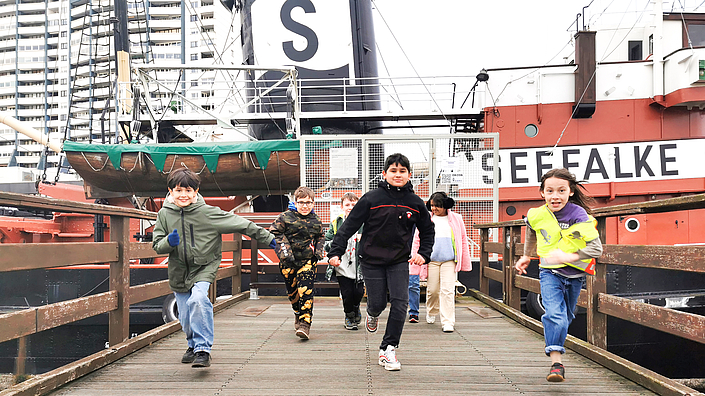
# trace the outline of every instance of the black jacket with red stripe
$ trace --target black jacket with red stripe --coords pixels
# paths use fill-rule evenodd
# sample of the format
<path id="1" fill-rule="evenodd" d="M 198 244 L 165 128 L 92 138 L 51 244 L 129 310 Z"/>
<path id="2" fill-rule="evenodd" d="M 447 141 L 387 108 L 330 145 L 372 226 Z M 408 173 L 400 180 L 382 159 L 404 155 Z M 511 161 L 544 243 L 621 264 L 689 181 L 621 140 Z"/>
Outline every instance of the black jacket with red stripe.
<path id="1" fill-rule="evenodd" d="M 420 245 L 418 253 L 429 263 L 435 236 L 434 226 L 424 202 L 414 193 L 411 181 L 402 187 L 394 187 L 385 181 L 378 183 L 378 188 L 369 192 L 362 196 L 334 237 L 328 257 L 341 256 L 345 251 L 348 239 L 364 224 L 363 232 L 359 245 L 358 255 L 362 262 L 371 265 L 387 265 L 408 261 L 411 253 L 411 241 L 414 235 L 414 228 L 418 228 L 420 236 Z"/>

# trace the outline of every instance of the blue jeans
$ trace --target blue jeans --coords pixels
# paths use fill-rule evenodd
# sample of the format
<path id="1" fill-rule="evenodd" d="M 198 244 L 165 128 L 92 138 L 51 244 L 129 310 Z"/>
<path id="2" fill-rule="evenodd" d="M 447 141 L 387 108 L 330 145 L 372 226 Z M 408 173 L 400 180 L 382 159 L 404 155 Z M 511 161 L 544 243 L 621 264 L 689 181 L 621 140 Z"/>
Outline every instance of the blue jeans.
<path id="1" fill-rule="evenodd" d="M 175 297 L 179 314 L 179 320 L 183 330 L 186 334 L 188 346 L 190 348 L 194 348 L 194 352 L 204 351 L 210 353 L 213 344 L 214 334 L 213 306 L 208 296 L 208 291 L 211 283 L 203 281 L 195 283 L 189 292 L 182 293 L 174 292 Z"/>
<path id="2" fill-rule="evenodd" d="M 388 317 L 385 333 L 379 349 L 385 349 L 389 345 L 398 347 L 400 339 L 406 319 L 406 315 L 408 307 L 409 263 L 405 261 L 400 263 L 385 265 L 369 265 L 360 263 L 367 292 L 367 314 L 376 318 L 383 312 L 387 304 L 387 292 L 389 292 L 390 311 Z"/>
<path id="3" fill-rule="evenodd" d="M 545 352 L 547 356 L 554 351 L 558 351 L 562 354 L 565 353 L 564 345 L 567 335 L 569 325 L 575 317 L 575 311 L 578 299 L 583 283 L 584 277 L 578 278 L 567 278 L 553 273 L 550 269 L 540 268 L 540 279 L 541 295 L 544 307 L 546 312 L 541 319 L 544 328 L 545 346 Z"/>
<path id="4" fill-rule="evenodd" d="M 409 315 L 419 315 L 420 297 L 420 284 L 419 286 L 420 279 L 420 275 L 409 275 Z"/>

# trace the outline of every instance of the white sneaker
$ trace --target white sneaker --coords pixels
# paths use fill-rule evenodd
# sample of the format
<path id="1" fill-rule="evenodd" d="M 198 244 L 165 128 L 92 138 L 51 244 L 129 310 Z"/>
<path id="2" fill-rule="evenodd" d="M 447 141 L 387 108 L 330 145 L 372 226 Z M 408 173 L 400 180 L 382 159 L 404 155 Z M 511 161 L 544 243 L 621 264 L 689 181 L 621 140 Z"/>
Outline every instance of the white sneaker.
<path id="1" fill-rule="evenodd" d="M 397 371 L 401 369 L 401 363 L 397 360 L 395 351 L 395 347 L 388 345 L 385 351 L 380 348 L 379 357 L 379 365 L 384 366 L 385 369 L 389 371 Z"/>
<path id="2" fill-rule="evenodd" d="M 426 316 L 426 322 L 429 324 L 431 324 L 435 323 L 435 316 L 430 316 L 428 313 Z"/>
<path id="3" fill-rule="evenodd" d="M 444 324 L 442 328 L 443 332 L 449 333 L 454 331 L 454 329 L 453 325 L 449 324 Z"/>

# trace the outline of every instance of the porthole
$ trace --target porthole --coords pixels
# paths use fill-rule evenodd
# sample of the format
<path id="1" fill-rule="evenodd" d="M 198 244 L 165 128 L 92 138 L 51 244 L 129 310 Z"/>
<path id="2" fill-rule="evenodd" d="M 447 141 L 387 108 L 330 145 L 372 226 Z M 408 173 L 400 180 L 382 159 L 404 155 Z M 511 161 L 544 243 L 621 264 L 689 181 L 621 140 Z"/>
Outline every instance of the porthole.
<path id="1" fill-rule="evenodd" d="M 526 124 L 524 131 L 526 136 L 530 138 L 535 138 L 538 134 L 538 127 L 534 124 L 528 124 L 527 126 Z"/>
<path id="2" fill-rule="evenodd" d="M 625 227 L 627 231 L 632 232 L 636 232 L 640 227 L 640 223 L 638 219 L 634 218 L 630 218 L 625 221 Z"/>
<path id="3" fill-rule="evenodd" d="M 513 206 L 508 206 L 506 209 L 506 211 L 507 215 L 512 216 L 514 216 L 516 213 L 516 208 Z"/>

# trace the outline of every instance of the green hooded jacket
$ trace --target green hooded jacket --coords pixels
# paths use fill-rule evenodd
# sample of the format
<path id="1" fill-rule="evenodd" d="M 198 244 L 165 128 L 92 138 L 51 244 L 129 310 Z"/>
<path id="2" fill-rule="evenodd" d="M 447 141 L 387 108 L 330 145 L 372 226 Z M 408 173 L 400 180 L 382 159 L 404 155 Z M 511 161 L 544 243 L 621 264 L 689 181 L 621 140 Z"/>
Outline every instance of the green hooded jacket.
<path id="1" fill-rule="evenodd" d="M 153 249 L 160 254 L 169 253 L 168 272 L 169 284 L 171 289 L 176 292 L 188 292 L 196 282 L 204 281 L 213 283 L 222 258 L 222 234 L 233 233 L 240 233 L 248 236 L 265 246 L 269 245 L 274 238 L 270 232 L 241 217 L 205 203 L 203 197 L 199 194 L 196 202 L 182 208 L 167 200 L 157 214 L 156 224 L 153 233 Z M 176 229 L 179 235 L 180 241 L 178 245 L 173 247 L 168 244 L 167 235 Z"/>

